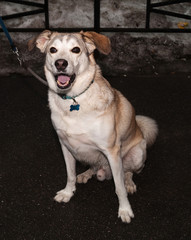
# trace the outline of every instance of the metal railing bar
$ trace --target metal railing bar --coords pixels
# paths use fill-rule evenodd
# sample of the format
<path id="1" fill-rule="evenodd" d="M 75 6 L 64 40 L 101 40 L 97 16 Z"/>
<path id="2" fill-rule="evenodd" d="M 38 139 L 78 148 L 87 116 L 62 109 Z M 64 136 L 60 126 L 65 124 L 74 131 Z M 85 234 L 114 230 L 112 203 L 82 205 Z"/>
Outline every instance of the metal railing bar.
<path id="1" fill-rule="evenodd" d="M 151 4 L 151 0 L 147 0 L 146 19 L 146 24 L 145 28 L 117 28 L 119 27 L 113 28 L 105 28 L 100 27 L 100 0 L 94 0 L 94 27 L 88 28 L 84 27 L 78 28 L 52 28 L 50 29 L 54 31 L 71 32 L 77 32 L 83 29 L 87 31 L 108 32 L 131 32 L 154 33 L 152 32 L 161 33 L 191 33 L 191 29 L 189 28 L 182 29 L 176 28 L 167 29 L 165 28 L 150 28 L 150 14 L 153 13 L 162 14 L 180 18 L 189 19 L 190 21 L 191 17 L 191 16 L 163 10 L 161 9 L 157 9 L 153 8 L 155 7 L 173 4 L 187 2 L 191 2 L 191 0 L 184 1 L 176 0 L 170 0 L 163 2 L 155 3 Z M 49 30 L 49 19 L 48 4 L 48 0 L 44 0 L 44 4 L 41 4 L 32 2 L 28 2 L 24 0 L 7 0 L 7 2 L 12 2 L 22 4 L 26 4 L 32 6 L 37 6 L 41 8 L 42 6 L 42 9 L 38 9 L 36 10 L 13 14 L 12 15 L 2 16 L 4 20 L 13 18 L 26 16 L 41 13 L 45 13 L 45 28 Z M 44 30 L 44 28 L 9 28 L 7 29 L 11 32 L 40 32 Z M 0 29 L 0 32 L 2 32 L 2 29 Z M 0 2 L 2 1 L 4 0 L 0 0 Z"/>
<path id="2" fill-rule="evenodd" d="M 185 29 L 173 28 L 169 29 L 165 28 L 148 28 L 150 29 L 142 28 L 101 28 L 100 27 L 99 32 L 125 32 L 144 33 L 191 33 L 191 29 Z M 82 28 L 50 28 L 51 31 L 66 32 L 78 32 L 82 30 L 87 31 L 95 31 L 95 29 L 93 28 L 86 28 L 80 27 Z M 11 32 L 41 32 L 45 30 L 44 28 L 8 28 L 8 31 Z M 0 29 L 0 33 L 1 32 L 4 30 Z"/>
<path id="3" fill-rule="evenodd" d="M 156 3 L 150 3 L 150 5 L 152 8 L 155 7 L 159 7 L 171 5 L 176 4 L 187 2 L 191 2 L 190 0 L 170 0 L 168 1 Z"/>
<path id="4" fill-rule="evenodd" d="M 181 14 L 177 13 L 164 10 L 158 9 L 152 9 L 151 12 L 154 13 L 165 15 L 171 16 L 179 18 L 187 19 L 191 20 L 191 16 L 183 14 Z"/>
<path id="5" fill-rule="evenodd" d="M 20 0 L 6 0 L 7 1 L 5 2 L 10 2 L 18 4 L 27 5 L 29 6 L 40 7 L 44 8 L 44 4 L 40 3 L 33 2 L 29 2 Z M 2 1 L 6 1 L 4 0 L 2 0 Z"/>
<path id="6" fill-rule="evenodd" d="M 2 16 L 3 21 L 4 20 L 6 20 L 14 18 L 21 17 L 25 16 L 32 15 L 40 13 L 44 13 L 44 10 L 42 9 L 36 9 L 38 10 L 29 11 L 21 13 L 11 14 L 12 15 Z"/>

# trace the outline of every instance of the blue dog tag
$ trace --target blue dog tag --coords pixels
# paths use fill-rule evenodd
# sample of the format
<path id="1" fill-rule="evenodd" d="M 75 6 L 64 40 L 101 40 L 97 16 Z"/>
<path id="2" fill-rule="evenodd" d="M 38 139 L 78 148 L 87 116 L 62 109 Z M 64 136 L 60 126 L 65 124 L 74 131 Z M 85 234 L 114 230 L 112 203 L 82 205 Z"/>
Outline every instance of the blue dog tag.
<path id="1" fill-rule="evenodd" d="M 77 112 L 79 110 L 80 106 L 79 104 L 74 104 L 76 105 L 71 105 L 70 107 L 70 111 L 76 110 Z"/>

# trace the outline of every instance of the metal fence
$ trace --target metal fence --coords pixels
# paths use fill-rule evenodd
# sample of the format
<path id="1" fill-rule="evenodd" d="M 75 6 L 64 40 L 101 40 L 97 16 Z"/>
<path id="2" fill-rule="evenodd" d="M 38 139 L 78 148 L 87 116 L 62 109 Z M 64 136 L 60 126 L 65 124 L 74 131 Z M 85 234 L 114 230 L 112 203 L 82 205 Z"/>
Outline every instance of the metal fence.
<path id="1" fill-rule="evenodd" d="M 121 28 L 115 27 L 117 28 L 107 28 L 101 27 L 100 22 L 100 4 L 101 0 L 94 0 L 94 26 L 91 28 L 83 28 L 85 30 L 100 32 L 159 32 L 163 33 L 164 32 L 173 33 L 177 32 L 178 33 L 191 33 L 191 28 L 185 28 L 181 29 L 177 27 L 178 28 L 150 28 L 150 24 L 152 20 L 152 13 L 165 15 L 183 19 L 191 20 L 191 16 L 189 15 L 163 10 L 162 11 L 161 7 L 170 5 L 174 4 L 187 3 L 191 3 L 191 0 L 170 0 L 154 3 L 153 4 L 151 0 L 147 0 L 146 7 L 145 28 L 124 28 L 126 27 Z M 49 0 L 44 0 L 44 3 L 39 3 L 30 1 L 18 0 L 6 0 L 6 2 L 10 2 L 24 5 L 38 7 L 38 9 L 30 11 L 19 13 L 3 16 L 1 16 L 3 20 L 5 20 L 27 16 L 42 13 L 44 13 L 45 22 L 45 26 L 42 30 L 42 28 L 7 28 L 11 32 L 39 32 L 45 29 L 50 29 L 49 24 L 48 1 Z M 51 28 L 51 30 L 67 32 L 80 31 L 81 28 Z"/>

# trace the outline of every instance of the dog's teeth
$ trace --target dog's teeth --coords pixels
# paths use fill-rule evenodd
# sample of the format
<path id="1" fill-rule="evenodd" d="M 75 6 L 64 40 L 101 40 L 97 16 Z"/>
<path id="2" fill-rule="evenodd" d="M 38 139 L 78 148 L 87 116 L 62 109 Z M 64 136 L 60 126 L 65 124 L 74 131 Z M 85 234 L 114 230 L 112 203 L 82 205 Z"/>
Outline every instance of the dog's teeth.
<path id="1" fill-rule="evenodd" d="M 57 81 L 57 83 L 58 85 L 63 87 L 64 86 L 68 85 L 69 81 L 65 82 L 67 83 L 62 83 L 59 81 Z"/>

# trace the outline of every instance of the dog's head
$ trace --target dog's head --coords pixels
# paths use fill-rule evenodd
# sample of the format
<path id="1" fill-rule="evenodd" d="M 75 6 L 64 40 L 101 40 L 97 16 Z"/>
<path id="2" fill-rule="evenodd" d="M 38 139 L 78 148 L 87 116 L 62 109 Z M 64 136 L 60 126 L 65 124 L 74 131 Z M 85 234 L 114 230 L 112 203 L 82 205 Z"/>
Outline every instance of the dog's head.
<path id="1" fill-rule="evenodd" d="M 99 34 L 95 32 L 85 32 L 81 31 L 80 33 L 64 33 L 52 32 L 48 30 L 45 30 L 36 38 L 30 41 L 28 45 L 30 51 L 36 43 L 37 48 L 39 48 L 41 52 L 46 53 L 46 57 L 45 70 L 48 71 L 48 76 L 49 87 L 53 88 L 53 90 L 59 93 L 64 93 L 71 89 L 75 82 L 77 76 L 79 76 L 89 69 L 89 66 L 94 64 L 92 54 L 96 48 L 103 54 L 108 54 L 111 50 L 110 44 L 110 40 L 106 36 Z"/>

